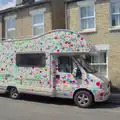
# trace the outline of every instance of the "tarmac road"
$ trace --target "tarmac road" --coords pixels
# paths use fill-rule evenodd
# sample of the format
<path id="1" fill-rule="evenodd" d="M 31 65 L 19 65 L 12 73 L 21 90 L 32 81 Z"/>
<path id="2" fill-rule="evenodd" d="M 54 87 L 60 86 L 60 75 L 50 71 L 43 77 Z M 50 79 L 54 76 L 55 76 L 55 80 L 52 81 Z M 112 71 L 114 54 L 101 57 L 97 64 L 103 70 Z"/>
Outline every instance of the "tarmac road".
<path id="1" fill-rule="evenodd" d="M 9 98 L 2 96 L 0 96 L 0 120 L 120 120 L 120 104 L 108 103 L 100 103 L 96 104 L 91 108 L 87 109 L 79 108 L 75 106 L 72 100 L 62 99 L 55 99 L 46 97 L 34 96 L 29 95 L 25 95 L 20 99 L 22 100 L 13 100 Z"/>

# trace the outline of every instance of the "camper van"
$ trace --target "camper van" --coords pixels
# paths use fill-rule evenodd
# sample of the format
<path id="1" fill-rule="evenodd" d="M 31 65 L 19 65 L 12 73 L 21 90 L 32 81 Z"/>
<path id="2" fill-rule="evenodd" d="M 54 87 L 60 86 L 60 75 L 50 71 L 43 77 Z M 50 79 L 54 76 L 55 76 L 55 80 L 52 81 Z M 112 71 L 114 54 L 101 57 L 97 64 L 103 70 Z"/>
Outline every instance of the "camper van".
<path id="1" fill-rule="evenodd" d="M 48 33 L 33 38 L 20 40 L 12 40 L 4 41 L 0 42 L 0 93 L 9 93 L 9 96 L 13 99 L 18 99 L 21 93 L 33 94 L 52 97 L 65 98 L 73 99 L 76 105 L 84 108 L 89 107 L 95 102 L 102 102 L 108 100 L 110 95 L 110 87 L 109 80 L 105 77 L 99 74 L 95 69 L 90 66 L 89 62 L 85 57 L 93 54 L 97 54 L 99 51 L 88 41 L 84 37 L 77 33 L 67 30 L 55 30 Z"/>

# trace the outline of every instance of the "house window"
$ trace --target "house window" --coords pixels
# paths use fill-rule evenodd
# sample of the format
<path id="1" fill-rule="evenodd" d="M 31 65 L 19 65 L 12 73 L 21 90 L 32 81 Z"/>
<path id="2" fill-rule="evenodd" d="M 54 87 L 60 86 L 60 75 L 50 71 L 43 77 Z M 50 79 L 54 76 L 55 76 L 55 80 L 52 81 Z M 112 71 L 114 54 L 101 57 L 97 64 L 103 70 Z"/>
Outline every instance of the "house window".
<path id="1" fill-rule="evenodd" d="M 111 5 L 111 23 L 113 27 L 120 26 L 120 1 L 116 1 L 118 2 L 112 2 Z"/>
<path id="2" fill-rule="evenodd" d="M 96 69 L 94 70 L 98 71 L 101 75 L 108 76 L 107 68 L 108 68 L 107 54 L 107 51 L 102 50 L 104 51 L 101 50 L 99 54 L 94 56 L 91 56 L 91 65 Z"/>
<path id="3" fill-rule="evenodd" d="M 35 2 L 38 2 L 42 0 L 40 0 L 35 0 Z"/>
<path id="4" fill-rule="evenodd" d="M 33 35 L 39 35 L 43 33 L 44 31 L 44 14 L 42 13 L 38 14 L 32 16 L 33 18 Z"/>
<path id="5" fill-rule="evenodd" d="M 16 18 L 14 17 L 8 17 L 6 18 L 5 19 L 5 35 L 7 39 L 11 39 L 15 38 L 16 34 Z"/>
<path id="6" fill-rule="evenodd" d="M 80 7 L 80 17 L 81 29 L 84 29 L 82 30 L 87 29 L 91 29 L 95 28 L 95 7 L 93 6 L 88 6 L 86 7 Z"/>
<path id="7" fill-rule="evenodd" d="M 35 66 L 38 67 L 36 66 L 41 67 L 45 67 L 46 61 L 46 57 L 45 53 L 27 53 L 23 54 L 17 54 L 16 57 L 16 65 L 20 67 L 31 67 Z"/>

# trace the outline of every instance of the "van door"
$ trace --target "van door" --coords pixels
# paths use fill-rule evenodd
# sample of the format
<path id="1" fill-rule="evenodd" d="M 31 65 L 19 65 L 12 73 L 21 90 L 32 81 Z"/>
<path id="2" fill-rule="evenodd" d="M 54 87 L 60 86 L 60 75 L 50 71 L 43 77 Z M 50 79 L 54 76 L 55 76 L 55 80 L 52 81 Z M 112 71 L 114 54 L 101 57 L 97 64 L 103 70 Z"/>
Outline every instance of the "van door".
<path id="1" fill-rule="evenodd" d="M 72 76 L 73 68 L 73 61 L 71 57 L 67 56 L 59 56 L 61 57 L 57 57 L 58 61 L 56 71 L 56 96 L 59 97 L 71 97 L 72 95 L 71 91 L 72 87 L 73 83 L 74 85 L 76 81 L 73 75 Z"/>

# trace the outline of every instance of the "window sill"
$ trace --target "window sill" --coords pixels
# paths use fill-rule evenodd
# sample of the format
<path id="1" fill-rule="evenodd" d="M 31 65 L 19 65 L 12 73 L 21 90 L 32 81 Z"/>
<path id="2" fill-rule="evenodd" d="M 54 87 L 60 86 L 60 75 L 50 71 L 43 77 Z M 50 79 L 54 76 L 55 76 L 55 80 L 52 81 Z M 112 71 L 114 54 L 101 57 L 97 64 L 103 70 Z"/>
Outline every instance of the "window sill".
<path id="1" fill-rule="evenodd" d="M 95 66 L 99 65 L 104 66 L 102 65 L 107 66 L 107 63 L 91 63 L 89 64 Z"/>
<path id="2" fill-rule="evenodd" d="M 120 26 L 116 27 L 113 27 L 109 28 L 109 31 L 116 31 L 120 30 Z"/>
<path id="3" fill-rule="evenodd" d="M 96 29 L 88 29 L 84 30 L 82 30 L 78 33 L 93 33 L 97 32 Z"/>

